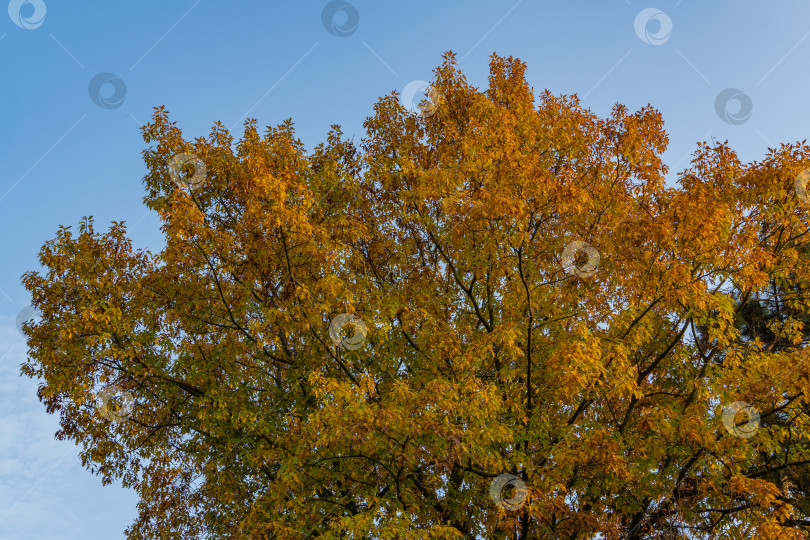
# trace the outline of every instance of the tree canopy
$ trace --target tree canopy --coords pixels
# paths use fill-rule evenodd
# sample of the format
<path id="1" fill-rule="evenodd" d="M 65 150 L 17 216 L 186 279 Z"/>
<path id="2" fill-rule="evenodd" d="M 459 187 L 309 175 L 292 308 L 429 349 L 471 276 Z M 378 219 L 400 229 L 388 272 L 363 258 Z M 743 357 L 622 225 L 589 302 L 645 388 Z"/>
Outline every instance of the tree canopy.
<path id="1" fill-rule="evenodd" d="M 334 125 L 323 143 L 308 152 L 290 120 L 262 131 L 249 119 L 238 141 L 218 122 L 207 137 L 187 140 L 162 106 L 144 128 L 145 204 L 160 215 L 166 245 L 157 252 L 133 248 L 123 222 L 97 233 L 92 218 L 61 228 L 39 253 L 43 270 L 22 278 L 42 319 L 25 325 L 29 350 L 23 373 L 40 381 L 39 398 L 62 422 L 57 437 L 78 442 L 83 464 L 107 483 L 119 481 L 139 494 L 139 517 L 127 530 L 128 538 L 540 539 L 545 538 L 807 538 L 810 530 L 810 384 L 808 270 L 810 148 L 803 142 L 772 148 L 761 162 L 742 163 L 727 142 L 701 143 L 674 186 L 666 184 L 662 155 L 668 142 L 660 112 L 648 105 L 633 113 L 618 103 L 604 119 L 582 106 L 576 95 L 535 94 L 520 60 L 492 55 L 487 89 L 472 87 L 447 52 L 420 112 L 404 108 L 395 92 L 378 100 L 358 144 Z"/>

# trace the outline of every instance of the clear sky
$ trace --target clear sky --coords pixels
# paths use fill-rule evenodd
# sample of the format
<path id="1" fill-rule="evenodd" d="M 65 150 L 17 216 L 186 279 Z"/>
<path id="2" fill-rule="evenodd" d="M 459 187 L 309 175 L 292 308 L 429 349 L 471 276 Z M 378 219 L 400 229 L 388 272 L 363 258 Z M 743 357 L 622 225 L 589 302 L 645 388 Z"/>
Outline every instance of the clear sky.
<path id="1" fill-rule="evenodd" d="M 26 351 L 14 319 L 29 302 L 19 276 L 38 267 L 37 254 L 43 242 L 53 237 L 59 225 L 76 225 L 83 216 L 92 215 L 102 231 L 113 220 L 126 220 L 136 246 L 160 250 L 159 221 L 142 206 L 143 144 L 138 127 L 149 119 L 154 106 L 165 105 L 188 138 L 205 135 L 216 120 L 237 128 L 246 115 L 272 126 L 291 116 L 306 147 L 313 148 L 335 122 L 359 141 L 363 122 L 378 97 L 418 80 L 429 81 L 444 51 L 453 50 L 470 83 L 485 88 L 490 53 L 517 56 L 528 64 L 527 75 L 536 92 L 578 94 L 584 105 L 604 116 L 617 101 L 633 111 L 649 103 L 662 112 L 671 141 L 664 158 L 671 168 L 670 181 L 686 166 L 698 140 L 727 139 L 745 161 L 761 160 L 769 146 L 806 139 L 810 122 L 810 26 L 810 5 L 807 1 L 699 0 L 575 0 L 551 2 L 543 0 L 352 0 L 336 6 L 324 0 L 141 0 L 132 2 L 32 0 L 11 0 L 7 17 L 0 8 L 0 257 L 0 516 L 0 539 L 119 538 L 135 515 L 135 495 L 116 486 L 102 487 L 99 479 L 81 468 L 73 443 L 54 441 L 57 419 L 47 415 L 35 396 L 37 383 L 17 376 Z"/>

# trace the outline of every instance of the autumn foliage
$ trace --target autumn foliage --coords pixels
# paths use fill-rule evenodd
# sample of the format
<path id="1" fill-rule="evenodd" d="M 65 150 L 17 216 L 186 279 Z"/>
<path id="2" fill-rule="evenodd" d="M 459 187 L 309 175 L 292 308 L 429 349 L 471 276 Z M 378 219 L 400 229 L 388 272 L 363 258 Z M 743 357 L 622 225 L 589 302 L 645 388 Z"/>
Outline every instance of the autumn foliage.
<path id="1" fill-rule="evenodd" d="M 394 93 L 378 100 L 356 145 L 335 125 L 324 142 L 308 153 L 289 121 L 262 132 L 249 120 L 238 142 L 217 122 L 208 137 L 187 141 L 162 107 L 144 129 L 145 204 L 160 215 L 166 245 L 157 252 L 134 250 L 122 222 L 98 233 L 89 217 L 76 228 L 64 227 L 40 251 L 44 270 L 23 276 L 42 321 L 26 326 L 30 356 L 22 371 L 41 381 L 40 398 L 62 420 L 58 437 L 79 442 L 83 463 L 107 482 L 120 481 L 140 494 L 139 518 L 128 530 L 128 538 L 540 539 L 545 538 L 808 538 L 810 518 L 810 356 L 805 346 L 810 336 L 810 259 L 807 255 L 810 205 L 797 180 L 810 165 L 810 149 L 804 142 L 771 149 L 763 161 L 743 164 L 725 142 L 702 143 L 673 187 L 661 158 L 668 141 L 661 116 L 651 105 L 632 113 L 619 104 L 603 119 L 582 106 L 577 97 L 537 93 L 525 81 L 525 65 L 515 59 L 492 56 L 488 89 L 471 87 L 449 52 L 435 74 L 431 114 L 407 111 Z M 126 415 L 99 414 L 98 393 L 112 384 L 133 399 Z M 734 434 L 744 415 L 724 427 L 722 412 L 739 401 L 761 414 L 755 433 Z M 183 182 L 199 171 L 172 159 L 188 153 L 205 164 L 205 178 Z M 493 491 L 503 473 L 521 481 Z"/>

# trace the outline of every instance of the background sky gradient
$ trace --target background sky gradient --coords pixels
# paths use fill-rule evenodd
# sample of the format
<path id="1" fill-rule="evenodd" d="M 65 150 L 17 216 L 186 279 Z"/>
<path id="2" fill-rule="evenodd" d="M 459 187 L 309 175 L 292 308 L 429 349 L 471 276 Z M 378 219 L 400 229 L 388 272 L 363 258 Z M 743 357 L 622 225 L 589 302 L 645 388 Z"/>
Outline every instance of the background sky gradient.
<path id="1" fill-rule="evenodd" d="M 634 111 L 649 103 L 662 112 L 671 141 L 665 156 L 671 183 L 688 163 L 697 140 L 728 140 L 744 161 L 761 160 L 770 146 L 807 139 L 809 122 L 810 6 L 806 0 L 767 2 L 748 0 L 663 0 L 653 4 L 637 0 L 547 1 L 420 0 L 398 1 L 352 0 L 324 24 L 325 0 L 276 1 L 240 0 L 141 0 L 136 2 L 11 0 L 8 17 L 0 9 L 0 114 L 0 250 L 3 260 L 0 270 L 0 539 L 118 539 L 136 516 L 134 494 L 117 486 L 105 486 L 81 466 L 75 445 L 54 440 L 58 419 L 47 415 L 36 397 L 37 382 L 18 377 L 26 346 L 14 320 L 30 300 L 19 282 L 23 272 L 38 269 L 38 248 L 62 225 L 76 225 L 83 216 L 94 215 L 98 232 L 106 230 L 111 220 L 126 221 L 135 246 L 158 251 L 162 245 L 158 217 L 143 206 L 140 124 L 149 120 L 153 106 L 165 105 L 188 139 L 207 134 L 215 120 L 238 129 L 246 116 L 256 118 L 262 127 L 293 118 L 300 138 L 311 150 L 335 123 L 358 142 L 375 100 L 416 80 L 430 81 L 444 51 L 453 50 L 470 83 L 486 88 L 489 55 L 516 56 L 528 64 L 527 76 L 536 93 L 578 94 L 583 104 L 604 117 L 617 101 Z M 108 83 L 92 96 L 88 85 L 101 72 Z M 718 95 L 730 87 L 739 98 L 716 103 Z"/>

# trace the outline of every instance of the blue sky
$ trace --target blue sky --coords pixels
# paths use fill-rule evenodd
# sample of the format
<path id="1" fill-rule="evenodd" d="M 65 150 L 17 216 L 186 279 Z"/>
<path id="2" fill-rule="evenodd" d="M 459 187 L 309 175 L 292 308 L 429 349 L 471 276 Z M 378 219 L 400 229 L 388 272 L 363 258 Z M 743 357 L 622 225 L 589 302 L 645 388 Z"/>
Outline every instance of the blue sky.
<path id="1" fill-rule="evenodd" d="M 154 106 L 165 105 L 188 138 L 205 135 L 216 120 L 237 128 L 246 114 L 272 126 L 291 116 L 306 147 L 314 147 L 335 122 L 359 141 L 363 122 L 376 99 L 415 80 L 429 81 L 445 50 L 457 52 L 460 67 L 474 85 L 485 87 L 490 53 L 519 57 L 528 64 L 527 75 L 536 92 L 577 93 L 585 106 L 604 116 L 617 101 L 634 110 L 650 103 L 662 112 L 671 141 L 665 156 L 674 180 L 700 139 L 728 140 L 744 160 L 761 160 L 768 147 L 807 138 L 810 115 L 807 68 L 810 58 L 810 5 L 804 0 L 765 2 L 750 0 L 663 0 L 521 1 L 443 0 L 352 0 L 331 18 L 333 34 L 323 23 L 324 0 L 279 1 L 143 0 L 136 2 L 11 0 L 8 12 L 0 8 L 0 249 L 4 259 L 0 269 L 0 538 L 119 538 L 135 516 L 135 495 L 115 486 L 102 487 L 99 479 L 82 469 L 73 443 L 54 441 L 57 419 L 47 415 L 35 395 L 37 383 L 17 376 L 26 351 L 14 319 L 29 302 L 19 276 L 38 267 L 37 254 L 43 242 L 53 237 L 59 225 L 73 225 L 89 214 L 103 230 L 111 220 L 126 220 L 136 247 L 161 249 L 158 218 L 143 207 L 140 123 L 147 122 Z M 102 77 L 101 94 L 90 95 L 89 84 L 100 73 Z M 717 104 L 718 95 L 735 96 Z"/>

